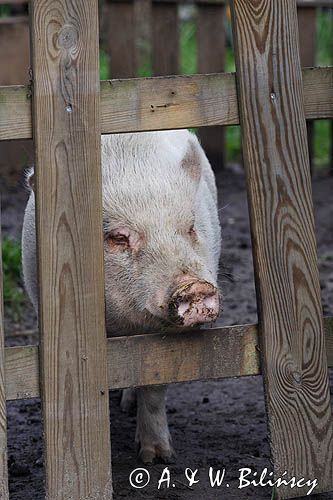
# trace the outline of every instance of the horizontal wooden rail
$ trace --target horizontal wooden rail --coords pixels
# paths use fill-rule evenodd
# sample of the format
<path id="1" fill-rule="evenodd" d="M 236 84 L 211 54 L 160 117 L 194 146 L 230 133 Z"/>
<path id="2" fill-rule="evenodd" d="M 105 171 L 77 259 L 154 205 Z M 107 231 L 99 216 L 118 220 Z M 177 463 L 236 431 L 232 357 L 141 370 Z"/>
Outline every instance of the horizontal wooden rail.
<path id="1" fill-rule="evenodd" d="M 202 330 L 161 334 L 149 334 L 108 338 L 108 383 L 110 389 L 116 389 L 147 385 L 176 383 L 189 381 L 253 375 L 261 374 L 259 359 L 258 336 L 257 325 L 242 325 Z M 6 390 L 6 399 L 9 400 L 39 397 L 38 346 L 25 346 L 5 348 Z M 326 317 L 324 320 L 327 356 L 329 367 L 333 367 L 333 317 Z"/>
<path id="2" fill-rule="evenodd" d="M 23 23 L 28 24 L 29 21 L 28 16 L 12 16 L 8 17 L 1 17 L 0 20 L 0 27 L 4 25 L 22 24 Z"/>
<path id="3" fill-rule="evenodd" d="M 234 73 L 160 77 L 101 81 L 101 133 L 115 133 L 222 125 L 235 125 L 239 123 L 237 96 Z M 29 88 L 25 86 L 0 86 L 0 140 L 17 139 L 27 139 L 32 137 L 31 120 L 31 101 Z M 305 112 L 307 120 L 333 118 L 333 67 L 327 68 L 307 68 L 303 70 L 303 79 Z"/>
<path id="4" fill-rule="evenodd" d="M 205 4 L 207 5 L 212 4 L 216 4 L 223 5 L 228 3 L 228 0 L 152 0 L 156 3 L 168 3 L 191 4 Z M 309 6 L 313 7 L 333 7 L 333 0 L 297 0 L 297 5 L 300 7 L 305 7 Z M 120 2 L 125 0 L 108 0 L 109 2 L 120 1 Z"/>

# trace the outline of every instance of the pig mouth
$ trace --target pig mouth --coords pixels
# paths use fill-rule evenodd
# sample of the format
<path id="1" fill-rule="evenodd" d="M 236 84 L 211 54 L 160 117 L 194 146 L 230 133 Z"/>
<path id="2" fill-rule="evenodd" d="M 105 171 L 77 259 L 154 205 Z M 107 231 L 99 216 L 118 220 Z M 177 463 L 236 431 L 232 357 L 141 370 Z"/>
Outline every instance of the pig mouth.
<path id="1" fill-rule="evenodd" d="M 188 327 L 194 327 L 206 323 L 211 323 L 215 321 L 223 309 L 221 308 L 222 297 L 213 285 L 203 280 L 198 281 L 188 282 L 176 290 L 172 295 L 169 304 L 169 316 L 170 320 L 175 326 Z"/>

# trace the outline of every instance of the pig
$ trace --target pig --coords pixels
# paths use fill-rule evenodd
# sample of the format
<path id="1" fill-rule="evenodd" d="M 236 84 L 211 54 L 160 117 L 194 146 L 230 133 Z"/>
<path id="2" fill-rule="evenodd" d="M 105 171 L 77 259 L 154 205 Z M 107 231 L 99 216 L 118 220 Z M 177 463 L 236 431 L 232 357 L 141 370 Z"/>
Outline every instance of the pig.
<path id="1" fill-rule="evenodd" d="M 217 205 L 217 191 L 213 171 L 196 135 L 186 130 L 104 135 L 101 140 L 103 210 L 106 325 L 108 335 L 124 335 L 164 331 L 176 328 L 180 330 L 199 326 L 216 320 L 222 307 L 217 281 L 221 242 L 221 234 Z M 137 405 L 137 424 L 135 440 L 139 457 L 145 463 L 151 463 L 157 460 L 168 462 L 173 458 L 174 453 L 167 421 L 165 402 L 166 390 L 165 385 L 123 390 L 121 406 L 125 412 Z M 22 239 L 23 274 L 26 289 L 37 312 L 38 291 L 36 268 L 35 205 L 34 192 L 32 188 L 25 212 Z M 33 171 L 28 178 L 32 186 Z"/>

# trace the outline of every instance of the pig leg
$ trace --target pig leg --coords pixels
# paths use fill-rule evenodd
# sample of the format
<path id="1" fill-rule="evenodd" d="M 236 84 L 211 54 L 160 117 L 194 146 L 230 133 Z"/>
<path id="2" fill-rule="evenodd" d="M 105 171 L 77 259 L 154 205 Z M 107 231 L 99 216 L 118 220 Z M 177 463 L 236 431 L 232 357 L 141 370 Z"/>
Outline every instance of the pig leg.
<path id="1" fill-rule="evenodd" d="M 152 463 L 155 458 L 159 458 L 166 462 L 169 462 L 174 453 L 171 443 L 171 438 L 168 427 L 165 404 L 166 386 L 155 386 L 153 387 L 145 387 L 137 389 L 137 423 L 136 436 L 135 440 L 137 445 L 139 458 L 145 463 Z"/>
<path id="2" fill-rule="evenodd" d="M 131 414 L 133 414 L 135 410 L 136 406 L 136 389 L 133 388 L 123 389 L 122 393 L 120 405 L 122 411 Z"/>

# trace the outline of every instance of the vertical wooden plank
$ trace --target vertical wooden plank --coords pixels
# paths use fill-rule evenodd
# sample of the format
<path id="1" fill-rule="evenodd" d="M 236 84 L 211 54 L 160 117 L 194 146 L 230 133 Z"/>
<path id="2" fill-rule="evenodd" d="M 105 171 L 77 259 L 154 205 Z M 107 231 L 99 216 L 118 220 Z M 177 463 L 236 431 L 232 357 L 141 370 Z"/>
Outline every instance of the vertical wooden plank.
<path id="1" fill-rule="evenodd" d="M 104 297 L 101 178 L 100 163 L 99 56 L 98 15 L 97 0 L 58 0 L 35 0 L 31 5 L 31 27 L 33 78 L 33 134 L 35 145 L 38 263 L 39 271 L 39 323 L 41 334 L 40 356 L 41 368 L 41 391 L 43 406 L 47 498 L 54 500 L 75 500 L 110 499 L 112 495 L 111 478 Z"/>
<path id="2" fill-rule="evenodd" d="M 136 76 L 137 68 L 135 37 L 136 32 L 134 10 L 134 0 L 116 2 L 108 0 L 108 38 L 107 43 L 110 60 L 110 78 L 127 78 Z"/>
<path id="3" fill-rule="evenodd" d="M 7 454 L 7 430 L 6 407 L 5 373 L 4 341 L 4 329 L 3 290 L 2 258 L 1 245 L 1 211 L 0 214 L 0 500 L 9 500 L 8 485 Z"/>
<path id="4" fill-rule="evenodd" d="M 198 39 L 198 65 L 199 73 L 219 73 L 224 71 L 225 59 L 226 38 L 224 22 L 226 10 L 224 3 L 216 4 L 202 3 L 198 1 L 198 29 L 197 33 Z M 223 168 L 225 159 L 224 150 L 225 152 L 225 140 L 223 127 L 216 126 L 212 127 L 199 129 L 201 142 L 210 161 L 215 168 Z"/>
<path id="5" fill-rule="evenodd" d="M 179 37 L 178 14 L 178 4 L 172 1 L 163 3 L 153 0 L 152 11 L 152 28 L 153 50 L 153 73 L 155 76 L 174 75 L 179 73 Z"/>
<path id="6" fill-rule="evenodd" d="M 317 10 L 315 7 L 301 6 L 298 9 L 299 44 L 300 50 L 301 67 L 311 67 L 315 66 L 316 36 L 316 14 Z M 312 167 L 314 148 L 313 140 L 314 124 L 313 122 L 307 122 L 307 131 L 310 165 Z"/>
<path id="7" fill-rule="evenodd" d="M 30 54 L 29 43 L 29 31 L 28 16 L 17 18 L 0 18 L 4 22 L 0 24 L 0 85 L 20 85 L 27 84 L 29 80 Z M 1 171 L 5 176 L 7 181 L 16 183 L 22 175 L 23 168 L 28 165 L 27 158 L 32 150 L 31 141 L 0 141 L 0 167 Z"/>
<path id="8" fill-rule="evenodd" d="M 323 327 L 311 189 L 298 41 L 296 4 L 294 0 L 232 0 L 240 118 L 250 211 L 259 318 L 262 346 L 262 357 L 272 454 L 276 479 L 287 470 L 287 477 L 318 479 L 317 493 L 333 489 L 333 431 Z M 282 486 L 275 491 L 279 499 L 306 495 L 305 489 Z"/>
<path id="9" fill-rule="evenodd" d="M 0 23 L 0 85 L 10 85 L 27 84 L 29 80 L 30 54 L 29 47 L 29 33 L 28 16 L 17 18 L 13 17 L 9 19 L 4 18 L 2 23 Z"/>

